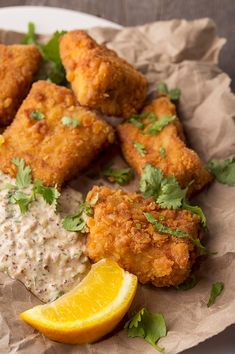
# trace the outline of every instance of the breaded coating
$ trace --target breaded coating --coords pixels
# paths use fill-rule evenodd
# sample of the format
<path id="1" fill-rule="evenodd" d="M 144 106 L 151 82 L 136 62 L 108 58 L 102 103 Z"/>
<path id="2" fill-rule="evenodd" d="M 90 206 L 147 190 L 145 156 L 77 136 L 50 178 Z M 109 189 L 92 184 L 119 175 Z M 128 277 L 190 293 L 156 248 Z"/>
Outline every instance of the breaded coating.
<path id="1" fill-rule="evenodd" d="M 47 81 L 38 81 L 34 83 L 30 92 L 17 113 L 16 117 L 12 123 L 5 131 L 3 135 L 5 141 L 0 147 L 0 169 L 5 173 L 15 176 L 16 172 L 16 166 L 11 163 L 13 157 L 23 158 L 31 168 L 34 179 L 40 179 L 44 184 L 49 186 L 56 185 L 61 186 L 66 181 L 72 178 L 79 171 L 85 169 L 100 151 L 104 147 L 108 144 L 113 142 L 114 138 L 113 128 L 104 121 L 98 118 L 97 114 L 79 106 L 73 93 L 68 89 L 54 84 Z"/>
<path id="2" fill-rule="evenodd" d="M 167 125 L 159 132 L 154 135 L 146 134 L 146 132 L 154 123 L 149 122 L 151 115 L 139 121 L 144 123 L 146 127 L 143 131 L 131 123 L 127 122 L 118 126 L 118 132 L 121 143 L 122 150 L 125 158 L 131 166 L 135 169 L 137 173 L 141 175 L 143 169 L 146 164 L 150 164 L 161 169 L 164 175 L 174 175 L 183 189 L 191 183 L 189 193 L 198 191 L 204 187 L 212 179 L 211 175 L 205 168 L 197 153 L 186 147 L 185 140 L 182 127 L 178 119 L 176 119 Z M 144 108 L 143 112 L 152 112 L 156 115 L 158 120 L 163 116 L 172 116 L 176 115 L 175 105 L 165 96 L 153 100 L 151 103 Z M 134 145 L 136 143 L 142 144 L 146 152 L 141 155 Z"/>
<path id="3" fill-rule="evenodd" d="M 118 262 L 121 267 L 136 275 L 141 283 L 151 283 L 158 287 L 169 286 L 176 286 L 183 282 L 189 274 L 197 254 L 197 250 L 189 238 L 181 238 L 157 232 L 152 224 L 148 222 L 144 214 L 147 212 L 152 214 L 155 218 L 166 226 L 175 229 L 185 230 L 193 239 L 201 238 L 201 231 L 200 222 L 198 216 L 185 210 L 163 210 L 154 202 L 152 198 L 146 199 L 135 193 L 128 193 L 121 190 L 117 190 L 96 186 L 88 193 L 87 200 L 89 203 L 94 197 L 98 195 L 98 200 L 94 206 L 94 215 L 88 219 L 88 226 L 90 230 L 87 241 L 87 253 L 91 260 L 96 262 L 105 257 L 110 258 Z"/>
<path id="4" fill-rule="evenodd" d="M 40 52 L 35 45 L 6 45 L 0 44 L 0 87 L 1 85 L 0 94 L 0 125 L 3 126 L 10 124 L 14 117 L 21 103 L 28 93 L 34 76 L 38 70 L 41 58 Z"/>
<path id="5" fill-rule="evenodd" d="M 108 115 L 128 118 L 142 108 L 147 92 L 147 79 L 131 65 L 123 59 L 120 58 L 114 51 L 107 48 L 106 46 L 97 44 L 88 34 L 80 30 L 75 30 L 66 34 L 61 38 L 60 45 L 60 55 L 67 74 L 67 79 L 71 84 L 77 98 L 81 105 L 100 110 L 104 114 Z"/>

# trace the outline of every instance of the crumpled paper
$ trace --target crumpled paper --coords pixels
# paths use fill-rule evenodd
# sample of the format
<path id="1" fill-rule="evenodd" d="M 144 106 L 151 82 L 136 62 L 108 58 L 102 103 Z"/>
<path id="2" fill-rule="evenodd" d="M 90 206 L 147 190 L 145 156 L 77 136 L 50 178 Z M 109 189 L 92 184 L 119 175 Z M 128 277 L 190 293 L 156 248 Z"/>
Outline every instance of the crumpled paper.
<path id="1" fill-rule="evenodd" d="M 165 81 L 170 88 L 178 87 L 183 91 L 179 107 L 180 118 L 183 124 L 189 145 L 196 150 L 205 162 L 212 158 L 224 158 L 235 154 L 235 97 L 230 90 L 230 78 L 217 67 L 219 54 L 226 40 L 216 36 L 215 24 L 208 18 L 194 21 L 177 20 L 158 22 L 138 27 L 121 29 L 95 28 L 88 31 L 96 39 L 114 49 L 146 75 L 150 83 L 150 97 L 158 81 Z M 167 320 L 168 336 L 159 341 L 159 345 L 165 347 L 166 354 L 176 354 L 222 331 L 235 321 L 235 239 L 234 235 L 235 225 L 235 188 L 214 182 L 195 197 L 195 202 L 202 206 L 208 220 L 209 233 L 205 241 L 209 249 L 218 253 L 204 261 L 197 273 L 200 280 L 196 287 L 188 291 L 181 291 L 174 289 L 159 289 L 148 286 L 139 286 L 132 308 L 143 306 L 154 312 L 162 312 Z M 0 273 L 0 353 L 39 354 L 123 354 L 152 354 L 157 352 L 141 338 L 128 338 L 122 324 L 109 336 L 95 344 L 78 346 L 71 346 L 52 342 L 19 320 L 19 313 L 40 302 L 21 284 Z M 224 281 L 225 289 L 212 307 L 206 307 L 212 283 L 216 281 Z M 0 40 L 4 43 L 20 42 L 21 35 L 11 32 L 0 31 Z M 70 184 L 84 193 L 94 181 L 81 176 L 77 181 Z"/>

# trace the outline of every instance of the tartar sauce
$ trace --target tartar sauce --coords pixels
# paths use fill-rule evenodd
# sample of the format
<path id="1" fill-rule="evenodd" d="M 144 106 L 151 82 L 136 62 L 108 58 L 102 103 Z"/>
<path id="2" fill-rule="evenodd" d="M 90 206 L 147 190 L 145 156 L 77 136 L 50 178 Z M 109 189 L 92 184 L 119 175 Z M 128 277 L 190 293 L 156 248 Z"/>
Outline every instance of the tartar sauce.
<path id="1" fill-rule="evenodd" d="M 35 295 L 44 302 L 52 301 L 64 293 L 71 289 L 80 282 L 90 269 L 90 264 L 88 258 L 84 255 L 86 236 L 80 233 L 66 231 L 62 225 L 62 219 L 65 214 L 74 212 L 77 210 L 82 197 L 80 193 L 68 187 L 63 190 L 59 200 L 59 212 L 56 214 L 54 205 L 49 205 L 39 196 L 36 201 L 32 202 L 26 214 L 22 215 L 18 206 L 8 202 L 8 190 L 4 188 L 0 190 L 0 269 L 11 277 L 19 280 Z M 10 182 L 14 184 L 14 180 L 8 176 L 0 172 L 0 186 Z"/>

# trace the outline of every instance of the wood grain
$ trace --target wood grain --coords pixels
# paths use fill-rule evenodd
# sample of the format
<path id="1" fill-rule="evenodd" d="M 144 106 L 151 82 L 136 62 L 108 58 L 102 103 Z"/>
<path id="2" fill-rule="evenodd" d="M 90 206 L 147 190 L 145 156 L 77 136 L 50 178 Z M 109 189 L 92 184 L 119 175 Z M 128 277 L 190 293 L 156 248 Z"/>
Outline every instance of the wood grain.
<path id="1" fill-rule="evenodd" d="M 235 27 L 234 23 L 235 13 L 235 0 L 0 0 L 0 7 L 8 6 L 27 5 L 37 5 L 59 7 L 81 11 L 114 21 L 125 26 L 130 26 L 142 24 L 158 20 L 169 20 L 175 18 L 184 18 L 190 20 L 202 17 L 210 17 L 216 22 L 218 29 L 218 34 L 227 38 L 228 41 L 221 54 L 220 63 L 221 68 L 233 78 L 233 87 L 235 90 L 235 40 Z"/>

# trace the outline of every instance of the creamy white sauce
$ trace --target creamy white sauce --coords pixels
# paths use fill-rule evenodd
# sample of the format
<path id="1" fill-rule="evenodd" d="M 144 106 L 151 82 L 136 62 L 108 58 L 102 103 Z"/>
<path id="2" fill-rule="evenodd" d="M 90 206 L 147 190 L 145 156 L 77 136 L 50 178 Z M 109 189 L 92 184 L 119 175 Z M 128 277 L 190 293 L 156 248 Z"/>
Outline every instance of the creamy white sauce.
<path id="1" fill-rule="evenodd" d="M 80 193 L 70 188 L 65 188 L 59 200 L 59 212 L 55 213 L 55 207 L 49 205 L 40 197 L 29 206 L 29 210 L 22 216 L 18 205 L 9 204 L 7 195 L 9 190 L 5 189 L 0 190 L 0 270 L 6 273 L 11 277 L 19 280 L 34 294 L 41 300 L 45 302 L 52 301 L 63 293 L 68 291 L 80 282 L 90 269 L 90 264 L 88 258 L 84 255 L 86 238 L 84 234 L 66 231 L 62 225 L 62 219 L 65 214 L 73 213 L 77 210 L 82 197 Z M 6 183 L 15 183 L 15 181 L 8 176 L 0 172 L 0 186 Z"/>

